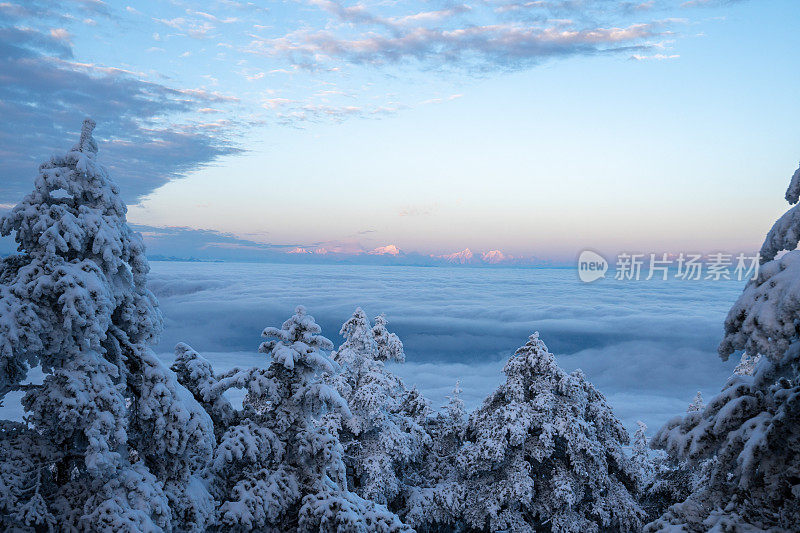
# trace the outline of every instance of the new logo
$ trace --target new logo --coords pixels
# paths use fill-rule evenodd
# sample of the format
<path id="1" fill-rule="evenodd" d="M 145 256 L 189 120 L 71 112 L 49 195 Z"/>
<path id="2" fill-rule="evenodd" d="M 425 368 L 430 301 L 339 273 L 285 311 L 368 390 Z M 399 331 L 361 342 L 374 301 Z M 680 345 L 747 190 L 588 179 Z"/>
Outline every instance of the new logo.
<path id="1" fill-rule="evenodd" d="M 608 269 L 608 262 L 600 255 L 590 250 L 583 250 L 579 256 L 578 261 L 578 274 L 581 281 L 589 283 L 601 278 L 605 277 L 605 274 Z"/>

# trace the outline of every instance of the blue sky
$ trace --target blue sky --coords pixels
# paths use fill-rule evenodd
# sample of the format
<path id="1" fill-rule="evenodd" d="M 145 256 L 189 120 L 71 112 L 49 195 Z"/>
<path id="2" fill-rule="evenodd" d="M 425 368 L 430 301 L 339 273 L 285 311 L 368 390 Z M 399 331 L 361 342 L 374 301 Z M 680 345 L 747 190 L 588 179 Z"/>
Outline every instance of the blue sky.
<path id="1" fill-rule="evenodd" d="M 85 1 L 0 3 L 0 155 L 3 161 L 0 202 L 7 210 L 30 188 L 38 161 L 70 146 L 84 114 L 97 118 L 102 154 L 131 206 L 129 220 L 150 227 L 170 227 L 171 243 L 185 235 L 185 246 L 252 249 L 359 252 L 391 244 L 406 252 L 440 255 L 468 248 L 477 252 L 498 249 L 506 255 L 570 259 L 582 248 L 675 252 L 756 249 L 769 226 L 784 209 L 782 190 L 800 158 L 800 33 L 800 5 L 795 1 L 501 1 L 339 2 L 318 0 L 277 2 L 111 2 Z M 150 246 L 158 248 L 159 231 L 147 231 Z"/>

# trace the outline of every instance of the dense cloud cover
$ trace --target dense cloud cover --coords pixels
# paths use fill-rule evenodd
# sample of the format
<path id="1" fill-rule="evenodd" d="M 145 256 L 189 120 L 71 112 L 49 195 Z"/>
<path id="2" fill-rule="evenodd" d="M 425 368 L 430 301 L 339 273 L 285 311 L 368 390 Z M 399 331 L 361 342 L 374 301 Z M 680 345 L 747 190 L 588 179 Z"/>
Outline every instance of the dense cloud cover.
<path id="1" fill-rule="evenodd" d="M 636 419 L 643 419 L 653 430 L 676 412 L 682 412 L 699 389 L 707 398 L 720 390 L 736 362 L 722 363 L 715 354 L 726 312 L 741 290 L 741 282 L 616 281 L 609 279 L 590 284 L 581 283 L 572 269 L 491 269 L 213 263 L 152 262 L 150 285 L 160 301 L 166 327 L 157 351 L 168 359 L 176 342 L 187 341 L 221 367 L 253 364 L 263 326 L 280 324 L 298 303 L 306 306 L 321 325 L 325 334 L 338 342 L 338 328 L 359 305 L 372 317 L 383 311 L 406 346 L 407 362 L 391 368 L 417 386 L 439 407 L 457 379 L 461 379 L 467 408 L 474 408 L 500 382 L 503 363 L 537 329 L 564 369 L 581 368 L 609 399 L 628 429 L 634 429 Z"/>

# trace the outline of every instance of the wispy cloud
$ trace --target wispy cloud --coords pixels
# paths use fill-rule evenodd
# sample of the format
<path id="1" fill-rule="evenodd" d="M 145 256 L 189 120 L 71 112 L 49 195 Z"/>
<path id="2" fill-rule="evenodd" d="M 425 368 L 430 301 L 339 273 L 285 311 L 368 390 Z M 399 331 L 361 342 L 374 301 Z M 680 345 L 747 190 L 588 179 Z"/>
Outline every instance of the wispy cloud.
<path id="1" fill-rule="evenodd" d="M 650 55 L 636 54 L 630 55 L 630 59 L 638 61 L 654 60 L 658 61 L 665 60 L 676 59 L 680 57 L 679 55 L 675 54 L 654 54 Z"/>
<path id="2" fill-rule="evenodd" d="M 682 3 L 680 7 L 711 7 L 729 5 L 744 2 L 748 0 L 689 0 Z"/>
<path id="3" fill-rule="evenodd" d="M 297 126 L 307 122 L 313 123 L 326 121 L 341 122 L 349 118 L 377 118 L 393 114 L 410 106 L 394 102 L 383 105 L 333 105 L 313 103 L 300 103 L 276 114 L 276 119 L 279 124 Z"/>
<path id="4" fill-rule="evenodd" d="M 269 55 L 285 55 L 300 64 L 317 65 L 336 60 L 359 64 L 383 65 L 413 60 L 437 66 L 448 66 L 485 69 L 512 69 L 525 67 L 549 58 L 647 49 L 646 39 L 663 35 L 663 25 L 658 23 L 642 23 L 619 27 L 580 29 L 555 27 L 537 28 L 511 23 L 470 26 L 450 30 L 414 27 L 397 34 L 383 35 L 371 33 L 352 38 L 344 38 L 328 30 L 313 31 L 299 30 L 279 38 L 254 41 L 254 51 Z"/>
<path id="5" fill-rule="evenodd" d="M 435 205 L 412 205 L 406 207 L 402 209 L 398 212 L 398 216 L 403 217 L 408 217 L 425 216 L 430 215 L 436 210 L 437 206 Z"/>
<path id="6" fill-rule="evenodd" d="M 450 67 L 455 69 L 484 71 L 522 69 L 553 58 L 646 50 L 654 46 L 658 39 L 670 34 L 674 20 L 652 18 L 644 21 L 639 20 L 648 13 L 677 8 L 674 0 L 653 0 L 613 2 L 596 0 L 572 1 L 488 1 L 461 3 L 447 3 L 440 9 L 419 9 L 424 3 L 347 4 L 337 0 L 309 0 L 308 4 L 328 15 L 329 19 L 323 26 L 303 25 L 279 36 L 265 37 L 254 35 L 247 51 L 270 57 L 285 57 L 295 65 L 311 69 L 323 69 L 337 63 L 378 66 L 415 62 L 427 67 Z"/>

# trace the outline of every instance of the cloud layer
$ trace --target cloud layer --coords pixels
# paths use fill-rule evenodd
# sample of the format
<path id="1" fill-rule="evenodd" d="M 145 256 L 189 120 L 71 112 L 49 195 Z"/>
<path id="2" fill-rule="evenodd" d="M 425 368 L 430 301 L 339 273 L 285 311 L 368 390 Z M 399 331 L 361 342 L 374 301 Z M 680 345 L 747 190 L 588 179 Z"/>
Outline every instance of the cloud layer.
<path id="1" fill-rule="evenodd" d="M 312 0 L 308 3 L 332 17 L 324 28 L 302 27 L 278 37 L 254 37 L 250 45 L 250 52 L 267 56 L 285 56 L 298 66 L 305 68 L 324 68 L 332 63 L 380 66 L 414 62 L 427 68 L 452 67 L 459 69 L 486 71 L 520 69 L 553 58 L 644 50 L 659 46 L 677 20 L 659 20 L 652 16 L 644 22 L 630 20 L 632 15 L 642 16 L 643 12 L 674 6 L 674 2 L 646 3 L 632 7 L 628 2 L 592 1 L 573 2 L 557 1 L 518 2 L 495 1 L 458 3 L 440 2 L 439 9 L 430 9 L 430 3 L 410 2 L 401 4 L 348 4 L 335 0 Z"/>
<path id="2" fill-rule="evenodd" d="M 322 326 L 324 334 L 340 343 L 337 331 L 356 306 L 362 306 L 371 317 L 383 311 L 406 346 L 407 364 L 395 367 L 397 372 L 424 389 L 437 407 L 457 379 L 463 379 L 466 399 L 472 408 L 503 378 L 499 372 L 505 360 L 537 329 L 564 369 L 582 368 L 593 382 L 608 396 L 630 426 L 639 417 L 653 427 L 685 407 L 699 389 L 707 397 L 720 389 L 736 362 L 721 363 L 716 353 L 725 313 L 742 288 L 738 282 L 599 282 L 587 285 L 579 282 L 573 269 L 486 269 L 304 265 L 153 262 L 150 285 L 159 298 L 167 327 L 157 351 L 167 354 L 181 340 L 204 352 L 253 354 L 260 341 L 259 334 L 264 326 L 283 323 L 297 304 L 304 304 Z"/>

